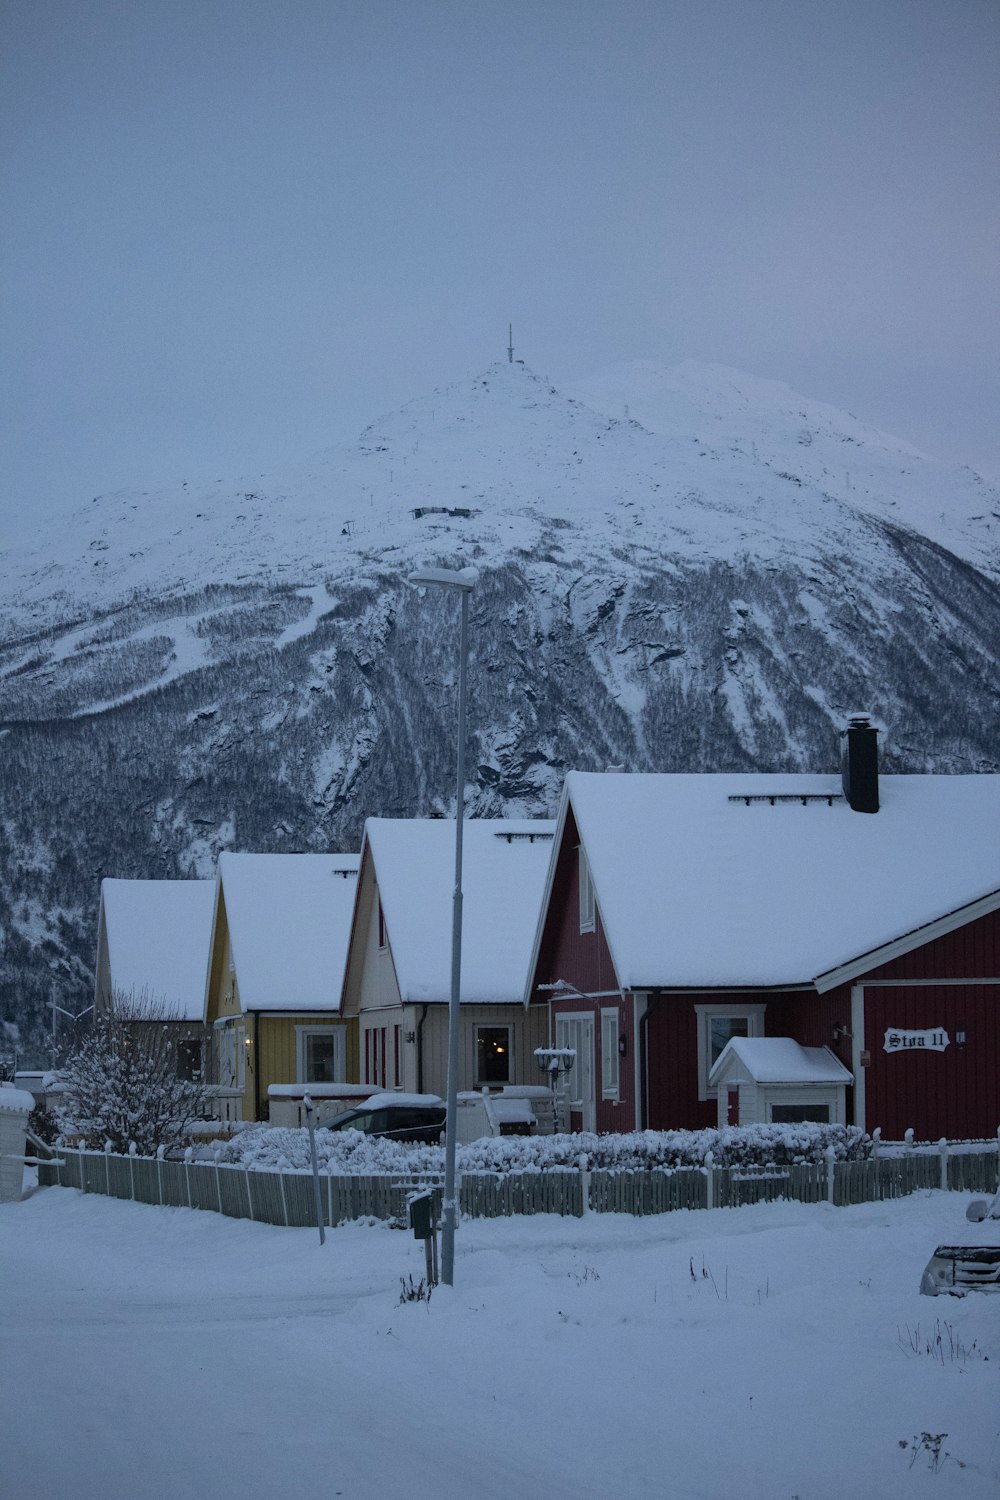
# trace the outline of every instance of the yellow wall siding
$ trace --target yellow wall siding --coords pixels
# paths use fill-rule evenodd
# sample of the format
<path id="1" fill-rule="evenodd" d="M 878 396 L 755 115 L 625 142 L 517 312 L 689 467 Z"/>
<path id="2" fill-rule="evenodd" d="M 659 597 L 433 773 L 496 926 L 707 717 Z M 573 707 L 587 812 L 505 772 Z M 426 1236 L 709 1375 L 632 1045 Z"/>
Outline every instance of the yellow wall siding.
<path id="1" fill-rule="evenodd" d="M 314 1012 L 276 1015 L 261 1015 L 259 1021 L 256 1065 L 259 1069 L 261 1114 L 266 1117 L 268 1089 L 271 1084 L 290 1084 L 302 1081 L 298 1076 L 297 1027 L 337 1027 L 342 1031 L 345 1069 L 343 1081 L 351 1081 L 357 1077 L 357 1022 L 341 1020 L 335 1014 Z M 251 1026 L 254 1018 L 250 1016 L 246 1019 Z"/>

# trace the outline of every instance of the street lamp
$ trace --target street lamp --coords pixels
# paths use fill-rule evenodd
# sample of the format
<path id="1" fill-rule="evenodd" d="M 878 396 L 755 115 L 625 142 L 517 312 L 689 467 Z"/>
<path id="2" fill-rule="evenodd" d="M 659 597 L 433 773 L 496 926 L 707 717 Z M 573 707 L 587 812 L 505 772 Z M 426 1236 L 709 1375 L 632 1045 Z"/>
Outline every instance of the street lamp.
<path id="1" fill-rule="evenodd" d="M 455 857 L 455 875 L 452 918 L 451 980 L 449 1010 L 445 1153 L 445 1179 L 442 1208 L 442 1238 L 441 1279 L 445 1284 L 454 1285 L 454 1244 L 457 1221 L 456 1165 L 458 1069 L 459 1061 L 462 909 L 462 868 L 465 791 L 466 692 L 469 597 L 478 580 L 478 571 L 472 568 L 460 569 L 426 568 L 409 576 L 409 583 L 419 587 L 438 587 L 459 592 L 461 603 L 457 747 L 457 777 Z"/>

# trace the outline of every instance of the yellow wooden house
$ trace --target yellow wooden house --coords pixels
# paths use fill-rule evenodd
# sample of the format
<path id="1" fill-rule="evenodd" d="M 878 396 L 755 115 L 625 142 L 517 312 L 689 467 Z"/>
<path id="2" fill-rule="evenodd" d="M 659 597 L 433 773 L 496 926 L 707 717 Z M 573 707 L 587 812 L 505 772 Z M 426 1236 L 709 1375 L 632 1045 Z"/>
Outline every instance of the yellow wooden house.
<path id="1" fill-rule="evenodd" d="M 219 858 L 205 1013 L 212 1040 L 211 1078 L 219 1089 L 219 1113 L 226 1118 L 254 1121 L 267 1119 L 269 1086 L 299 1084 L 330 1085 L 358 1078 L 357 1022 L 341 1016 L 340 997 L 357 883 L 359 855 L 222 853 Z"/>
<path id="2" fill-rule="evenodd" d="M 208 880 L 104 879 L 101 884 L 95 976 L 95 1013 L 99 1016 L 113 1008 L 135 1028 L 155 1027 L 175 1051 L 178 1074 L 191 1079 L 203 1078 L 208 1062 L 208 1039 L 204 1027 L 205 982 L 214 906 L 214 882 Z"/>

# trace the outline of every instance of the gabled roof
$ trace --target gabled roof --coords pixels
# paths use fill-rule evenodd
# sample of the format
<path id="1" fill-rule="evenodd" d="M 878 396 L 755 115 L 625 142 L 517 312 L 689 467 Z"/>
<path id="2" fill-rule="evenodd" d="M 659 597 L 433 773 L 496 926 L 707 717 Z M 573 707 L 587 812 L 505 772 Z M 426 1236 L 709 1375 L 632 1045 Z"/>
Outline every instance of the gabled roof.
<path id="1" fill-rule="evenodd" d="M 241 1006 L 244 1011 L 338 1011 L 357 881 L 359 855 L 221 853 L 218 879 L 224 899 Z"/>
<path id="2" fill-rule="evenodd" d="M 463 902 L 461 1002 L 506 1003 L 521 1000 L 556 825 L 550 820 L 467 819 L 463 831 Z M 372 857 L 392 958 L 403 1003 L 449 1000 L 450 992 L 452 914 L 454 885 L 455 823 L 447 819 L 372 819 L 366 821 L 363 847 Z"/>
<path id="3" fill-rule="evenodd" d="M 111 989 L 131 997 L 151 1019 L 202 1021 L 213 918 L 215 885 L 211 880 L 146 880 L 108 879 L 102 880 L 100 924 L 107 947 Z"/>
<path id="4" fill-rule="evenodd" d="M 799 774 L 735 775 L 604 774 L 572 772 L 567 778 L 560 815 L 560 829 L 570 807 L 590 865 L 598 906 L 619 981 L 623 988 L 817 985 L 821 990 L 876 965 L 888 944 L 901 951 L 1000 904 L 1000 775 L 882 776 L 879 783 L 881 806 L 876 814 L 855 813 L 842 797 L 839 776 Z"/>
<path id="5" fill-rule="evenodd" d="M 737 1075 L 741 1066 L 755 1083 L 804 1085 L 851 1084 L 854 1077 L 827 1047 L 806 1047 L 788 1037 L 733 1037 L 726 1044 L 711 1070 L 708 1081 L 711 1088 Z"/>

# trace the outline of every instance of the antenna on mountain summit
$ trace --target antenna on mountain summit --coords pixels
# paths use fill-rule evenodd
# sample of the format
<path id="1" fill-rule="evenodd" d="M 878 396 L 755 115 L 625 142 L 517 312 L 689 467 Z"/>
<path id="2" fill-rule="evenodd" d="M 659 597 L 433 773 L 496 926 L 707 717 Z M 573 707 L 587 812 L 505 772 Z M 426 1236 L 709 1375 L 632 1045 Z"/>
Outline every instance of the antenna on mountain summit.
<path id="1" fill-rule="evenodd" d="M 509 340 L 507 352 L 508 352 L 508 362 L 513 364 L 513 352 L 514 354 L 512 336 L 512 324 L 509 324 Z"/>

